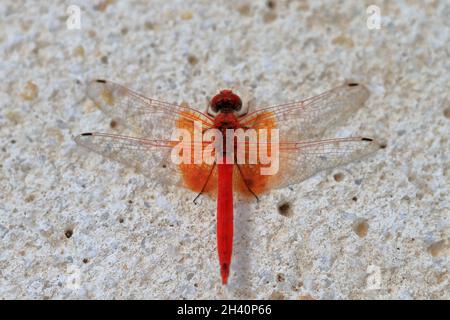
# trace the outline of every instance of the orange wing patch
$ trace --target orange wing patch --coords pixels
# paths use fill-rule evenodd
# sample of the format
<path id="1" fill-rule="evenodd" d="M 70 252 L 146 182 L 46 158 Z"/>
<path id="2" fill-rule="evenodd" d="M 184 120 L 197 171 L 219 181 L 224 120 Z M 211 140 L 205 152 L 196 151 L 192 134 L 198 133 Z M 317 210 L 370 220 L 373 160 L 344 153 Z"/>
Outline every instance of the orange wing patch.
<path id="1" fill-rule="evenodd" d="M 277 129 L 275 119 L 270 112 L 263 112 L 253 119 L 251 124 L 247 123 L 247 129 L 257 130 L 257 136 L 260 137 L 261 130 L 265 129 L 267 133 L 267 142 L 254 144 L 246 142 L 246 164 L 240 164 L 235 166 L 233 179 L 234 181 L 234 190 L 245 198 L 261 194 L 270 190 L 272 185 L 277 181 L 283 168 L 283 163 L 279 164 L 279 172 L 274 175 L 261 175 L 261 169 L 270 166 L 260 162 L 259 154 L 262 147 L 266 150 L 267 157 L 275 156 L 269 142 L 272 142 L 271 129 Z M 205 163 L 197 164 L 194 163 L 195 150 L 194 145 L 200 143 L 194 141 L 191 145 L 191 163 L 187 164 L 183 163 L 179 165 L 180 170 L 182 174 L 185 187 L 195 192 L 202 192 L 211 196 L 215 196 L 217 189 L 217 171 L 214 165 L 209 165 Z M 194 123 L 195 119 L 192 114 L 186 112 L 176 121 L 176 128 L 185 129 L 189 132 L 191 137 L 194 137 Z M 248 164 L 249 154 L 253 150 L 258 150 L 258 160 L 256 164 Z M 206 147 L 210 143 L 203 142 L 201 147 L 197 152 L 201 149 L 202 154 Z M 203 127 L 203 132 L 210 128 L 210 127 Z"/>
<path id="2" fill-rule="evenodd" d="M 253 193 L 259 195 L 270 190 L 274 182 L 281 173 L 283 164 L 280 162 L 278 172 L 274 175 L 261 175 L 261 169 L 268 167 L 270 164 L 262 164 L 259 156 L 262 152 L 261 149 L 264 148 L 268 158 L 279 155 L 274 154 L 275 150 L 272 150 L 271 143 L 272 139 L 271 130 L 277 128 L 277 125 L 271 112 L 262 112 L 249 123 L 247 123 L 248 129 L 257 130 L 258 140 L 262 129 L 267 130 L 267 141 L 265 142 L 258 141 L 258 145 L 246 144 L 246 155 L 248 155 L 251 150 L 256 148 L 258 152 L 258 162 L 255 164 L 241 164 L 234 172 L 235 190 L 244 197 L 253 197 Z"/>
<path id="3" fill-rule="evenodd" d="M 194 149 L 195 144 L 199 144 L 201 142 L 192 141 L 191 148 L 191 160 L 189 164 L 182 163 L 178 165 L 182 174 L 184 185 L 186 188 L 198 193 L 202 192 L 211 196 L 215 196 L 217 188 L 217 171 L 213 165 L 209 165 L 205 163 L 197 164 L 194 163 L 195 152 L 199 149 L 202 154 L 207 144 L 202 144 L 201 148 L 195 148 Z M 190 133 L 191 139 L 194 137 L 194 121 L 197 120 L 197 116 L 186 111 L 181 113 L 181 117 L 176 121 L 176 127 L 180 129 L 185 129 Z M 204 127 L 203 132 L 209 128 L 211 127 Z"/>

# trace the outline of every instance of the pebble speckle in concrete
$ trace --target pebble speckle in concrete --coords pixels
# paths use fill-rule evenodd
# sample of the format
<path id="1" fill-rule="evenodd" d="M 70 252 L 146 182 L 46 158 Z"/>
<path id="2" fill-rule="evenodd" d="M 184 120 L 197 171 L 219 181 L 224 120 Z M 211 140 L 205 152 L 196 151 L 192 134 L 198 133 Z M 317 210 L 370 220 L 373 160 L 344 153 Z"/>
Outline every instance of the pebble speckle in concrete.
<path id="1" fill-rule="evenodd" d="M 121 299 L 166 298 L 333 299 L 450 299 L 450 119 L 448 42 L 450 6 L 447 1 L 372 1 L 382 12 L 380 30 L 367 28 L 369 2 L 287 1 L 74 1 L 75 8 L 67 1 L 38 2 L 5 0 L 0 3 L 0 198 L 0 298 L 62 299 L 73 298 Z M 275 104 L 312 96 L 349 80 L 364 82 L 372 94 L 366 105 L 344 126 L 329 131 L 329 138 L 360 134 L 382 140 L 387 146 L 370 158 L 319 174 L 301 184 L 267 193 L 259 201 L 235 203 L 235 249 L 229 286 L 221 286 L 215 240 L 215 202 L 203 197 L 197 206 L 192 201 L 196 194 L 170 186 L 158 186 L 134 171 L 78 147 L 72 137 L 84 131 L 120 132 L 120 124 L 100 113 L 84 94 L 87 81 L 104 77 L 161 100 L 204 108 L 206 101 L 221 88 L 236 86 L 250 91 L 258 104 Z M 74 15 L 80 9 L 79 29 Z"/>

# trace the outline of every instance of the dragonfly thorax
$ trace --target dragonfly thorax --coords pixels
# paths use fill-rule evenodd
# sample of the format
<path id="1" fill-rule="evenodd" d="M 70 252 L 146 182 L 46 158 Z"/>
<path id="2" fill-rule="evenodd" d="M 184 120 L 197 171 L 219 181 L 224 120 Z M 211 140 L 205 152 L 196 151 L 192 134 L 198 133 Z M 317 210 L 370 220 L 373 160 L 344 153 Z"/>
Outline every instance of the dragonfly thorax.
<path id="1" fill-rule="evenodd" d="M 240 127 L 238 119 L 234 113 L 228 112 L 220 112 L 214 119 L 214 127 L 217 129 L 221 130 L 232 129 L 236 129 Z"/>

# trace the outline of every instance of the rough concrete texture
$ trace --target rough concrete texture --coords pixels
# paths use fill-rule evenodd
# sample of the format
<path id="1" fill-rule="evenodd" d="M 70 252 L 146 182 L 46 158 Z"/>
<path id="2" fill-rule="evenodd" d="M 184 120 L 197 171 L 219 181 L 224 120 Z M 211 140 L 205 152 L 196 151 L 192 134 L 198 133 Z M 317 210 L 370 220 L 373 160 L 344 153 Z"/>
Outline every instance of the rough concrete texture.
<path id="1" fill-rule="evenodd" d="M 325 1 L 149 1 L 52 1 L 47 5 L 42 2 L 9 0 L 0 2 L 0 109 L 0 298 L 58 299 L 63 298 L 131 298 L 386 299 L 450 299 L 450 235 L 450 173 L 449 28 L 450 4 L 446 1 L 347 1 L 338 6 Z M 274 191 L 253 202 L 236 202 L 235 249 L 229 286 L 221 286 L 215 241 L 215 202 L 205 197 L 198 206 L 191 202 L 196 194 L 170 186 L 160 187 L 131 170 L 78 147 L 71 138 L 82 131 L 112 131 L 109 120 L 85 98 L 85 84 L 93 78 L 107 78 L 161 100 L 204 107 L 206 99 L 221 88 L 238 85 L 251 91 L 259 104 L 276 104 L 310 96 L 352 79 L 366 83 L 372 94 L 367 103 L 344 127 L 329 131 L 329 137 L 361 134 L 386 141 L 387 147 L 368 159 L 324 172 L 298 185 Z M 368 30 L 366 9 L 371 3 L 381 8 L 381 29 Z M 67 29 L 68 8 L 73 3 L 81 8 L 81 29 Z"/>

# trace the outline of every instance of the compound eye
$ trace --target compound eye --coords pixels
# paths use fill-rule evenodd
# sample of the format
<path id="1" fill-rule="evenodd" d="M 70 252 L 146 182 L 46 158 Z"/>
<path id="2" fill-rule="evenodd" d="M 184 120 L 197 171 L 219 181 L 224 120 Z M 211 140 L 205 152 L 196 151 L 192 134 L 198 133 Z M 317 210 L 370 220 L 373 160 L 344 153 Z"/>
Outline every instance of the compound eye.
<path id="1" fill-rule="evenodd" d="M 235 104 L 234 111 L 239 112 L 242 108 L 242 103 L 241 101 L 237 101 L 239 102 Z"/>
<path id="2" fill-rule="evenodd" d="M 211 101 L 210 106 L 211 111 L 217 113 L 222 111 L 229 112 L 231 111 L 236 112 L 240 111 L 242 107 L 242 102 L 240 98 L 230 90 L 222 90 L 220 93 L 213 97 Z"/>
<path id="3" fill-rule="evenodd" d="M 211 103 L 210 105 L 210 109 L 215 113 L 219 113 L 217 112 L 219 111 L 217 105 L 215 103 Z"/>

